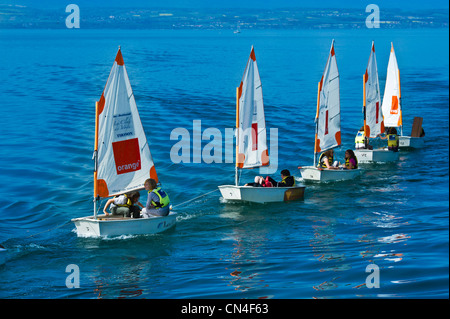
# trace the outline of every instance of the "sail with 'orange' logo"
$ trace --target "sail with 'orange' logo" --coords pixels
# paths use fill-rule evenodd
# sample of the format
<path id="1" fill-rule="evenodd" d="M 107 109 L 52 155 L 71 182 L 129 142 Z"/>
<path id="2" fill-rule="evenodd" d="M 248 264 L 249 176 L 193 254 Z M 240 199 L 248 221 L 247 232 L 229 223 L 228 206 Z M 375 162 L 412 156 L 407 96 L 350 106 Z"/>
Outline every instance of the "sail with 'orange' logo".
<path id="1" fill-rule="evenodd" d="M 127 192 L 144 188 L 144 181 L 150 177 L 158 181 L 153 161 L 138 111 L 120 48 L 118 52 L 102 95 L 96 107 L 96 139 L 95 143 L 96 169 L 94 173 L 94 197 L 108 197 Z"/>

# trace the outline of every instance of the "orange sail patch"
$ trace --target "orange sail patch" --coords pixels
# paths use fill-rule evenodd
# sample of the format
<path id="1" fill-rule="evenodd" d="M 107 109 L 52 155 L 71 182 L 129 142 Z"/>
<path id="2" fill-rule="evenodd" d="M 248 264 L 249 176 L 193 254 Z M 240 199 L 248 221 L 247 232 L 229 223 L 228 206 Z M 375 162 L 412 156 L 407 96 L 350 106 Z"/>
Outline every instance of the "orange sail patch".
<path id="1" fill-rule="evenodd" d="M 242 168 L 244 165 L 245 159 L 245 155 L 243 153 L 239 153 L 237 157 L 237 164 L 236 162 L 237 167 Z"/>
<path id="2" fill-rule="evenodd" d="M 155 166 L 153 165 L 150 170 L 149 176 L 153 179 L 158 183 L 158 177 L 156 171 Z"/>
<path id="3" fill-rule="evenodd" d="M 256 61 L 256 58 L 255 53 L 253 48 L 252 46 L 251 55 L 250 53 L 250 58 L 254 61 Z"/>
<path id="4" fill-rule="evenodd" d="M 402 117 L 401 112 L 400 110 L 400 115 L 398 119 L 398 124 L 396 125 L 401 126 L 402 126 Z"/>
<path id="5" fill-rule="evenodd" d="M 123 64 L 124 66 L 124 62 L 123 57 L 121 53 L 121 50 L 119 49 L 117 54 L 116 57 L 115 62 L 117 62 L 117 64 L 122 66 Z"/>
<path id="6" fill-rule="evenodd" d="M 399 108 L 398 97 L 394 95 L 392 97 L 392 102 L 391 107 L 390 114 L 398 114 L 399 110 L 397 109 Z"/>
<path id="7" fill-rule="evenodd" d="M 261 153 L 261 161 L 263 166 L 269 165 L 269 157 L 268 150 L 265 150 L 265 151 Z"/>
<path id="8" fill-rule="evenodd" d="M 370 131 L 371 133 L 370 127 L 367 125 L 365 125 L 364 128 L 364 132 L 366 137 L 369 137 L 370 135 Z"/>
<path id="9" fill-rule="evenodd" d="M 100 180 L 97 180 L 97 195 L 103 198 L 109 197 L 109 192 L 106 181 L 102 179 L 98 179 Z"/>
<path id="10" fill-rule="evenodd" d="M 105 104 L 105 100 L 103 92 L 100 99 L 98 102 L 98 114 L 101 114 L 103 112 Z"/>
<path id="11" fill-rule="evenodd" d="M 341 132 L 339 131 L 335 133 L 335 138 L 338 145 L 341 145 Z"/>
<path id="12" fill-rule="evenodd" d="M 315 148 L 315 152 L 317 153 L 321 152 L 320 143 L 320 139 L 316 139 L 318 138 L 316 136 Z"/>

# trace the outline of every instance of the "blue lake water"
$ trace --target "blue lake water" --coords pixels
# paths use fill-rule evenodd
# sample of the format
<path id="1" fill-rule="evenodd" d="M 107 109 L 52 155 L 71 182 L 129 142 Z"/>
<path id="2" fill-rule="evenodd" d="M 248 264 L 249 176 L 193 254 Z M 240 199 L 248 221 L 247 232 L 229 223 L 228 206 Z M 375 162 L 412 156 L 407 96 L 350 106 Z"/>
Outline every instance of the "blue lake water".
<path id="1" fill-rule="evenodd" d="M 0 298 L 340 298 L 448 298 L 449 224 L 449 56 L 448 29 L 423 29 L 394 30 L 382 29 L 345 30 L 245 31 L 239 34 L 228 31 L 89 30 L 0 30 L 1 130 L 0 189 L 4 202 L 0 222 L 0 243 L 8 249 L 6 264 L 0 267 Z M 400 153 L 399 163 L 387 165 L 366 165 L 363 176 L 356 181 L 325 184 L 307 184 L 304 201 L 262 205 L 223 203 L 218 191 L 190 202 L 185 202 L 234 181 L 234 166 L 223 159 L 222 163 L 192 163 L 194 153 L 201 150 L 191 148 L 191 163 L 172 163 L 170 152 L 176 141 L 169 137 L 174 128 L 186 128 L 193 138 L 193 120 L 201 120 L 202 131 L 216 127 L 223 133 L 235 124 L 235 88 L 239 85 L 250 50 L 254 46 L 263 87 L 267 128 L 278 128 L 278 167 L 273 175 L 277 179 L 281 170 L 287 168 L 299 179 L 298 165 L 312 165 L 317 87 L 325 65 L 332 39 L 336 40 L 335 49 L 341 80 L 341 117 L 343 146 L 335 151 L 342 161 L 345 150 L 353 147 L 354 136 L 362 123 L 362 82 L 373 39 L 375 43 L 381 87 L 383 92 L 391 40 L 394 44 L 401 74 L 404 130 L 409 136 L 414 116 L 422 116 L 427 143 L 423 149 Z M 94 105 L 103 90 L 119 45 L 122 52 L 159 177 L 179 215 L 176 228 L 160 235 L 96 239 L 78 238 L 69 219 L 92 214 L 92 187 L 94 127 Z M 80 288 L 68 289 L 66 266 L 76 264 L 80 270 Z M 368 288 L 366 267 L 374 264 L 379 268 L 380 288 Z M 258 170 L 242 172 L 242 181 L 251 181 Z"/>

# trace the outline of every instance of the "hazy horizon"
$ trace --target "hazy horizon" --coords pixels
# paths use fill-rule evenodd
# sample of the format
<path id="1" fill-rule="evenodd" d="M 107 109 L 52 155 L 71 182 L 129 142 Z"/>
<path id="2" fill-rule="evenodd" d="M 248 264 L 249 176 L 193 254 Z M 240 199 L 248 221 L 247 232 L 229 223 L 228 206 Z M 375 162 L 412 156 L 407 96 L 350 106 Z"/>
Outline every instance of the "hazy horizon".
<path id="1" fill-rule="evenodd" d="M 391 9 L 398 8 L 404 10 L 419 10 L 442 9 L 448 9 L 449 5 L 448 1 L 440 0 L 431 1 L 411 0 L 401 0 L 397 1 L 381 0 L 374 1 L 348 0 L 343 0 L 337 3 L 333 0 L 312 1 L 290 0 L 248 0 L 244 1 L 238 0 L 217 1 L 199 0 L 167 0 L 163 1 L 159 0 L 129 0 L 125 2 L 121 0 L 110 0 L 106 2 L 97 0 L 78 0 L 72 1 L 50 0 L 42 0 L 38 2 L 34 0 L 0 0 L 0 5 L 20 5 L 44 9 L 52 9 L 66 6 L 71 3 L 86 7 L 119 7 L 128 8 L 132 7 L 149 8 L 229 8 L 259 8 L 263 9 L 278 8 L 357 8 L 363 8 L 372 3 L 377 5 L 382 9 L 383 7 Z"/>

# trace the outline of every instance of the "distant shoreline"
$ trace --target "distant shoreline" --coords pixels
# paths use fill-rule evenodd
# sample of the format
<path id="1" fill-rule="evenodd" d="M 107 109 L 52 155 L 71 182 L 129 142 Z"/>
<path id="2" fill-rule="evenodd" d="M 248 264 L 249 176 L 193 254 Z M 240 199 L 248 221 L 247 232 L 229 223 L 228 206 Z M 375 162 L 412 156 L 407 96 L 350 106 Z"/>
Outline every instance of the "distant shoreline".
<path id="1" fill-rule="evenodd" d="M 354 9 L 342 8 L 319 9 L 305 8 L 263 9 L 188 9 L 173 8 L 159 9 L 123 8 L 104 8 L 80 7 L 80 28 L 91 29 L 216 29 L 233 30 L 238 28 L 242 33 L 249 29 L 350 29 L 366 28 L 365 22 L 368 15 L 363 8 Z M 65 22 L 70 13 L 66 13 L 64 5 L 59 9 L 44 9 L 15 5 L 0 5 L 0 29 L 62 29 L 67 28 Z M 380 7 L 380 28 L 448 28 L 449 17 L 447 9 L 419 10 L 384 9 Z"/>

